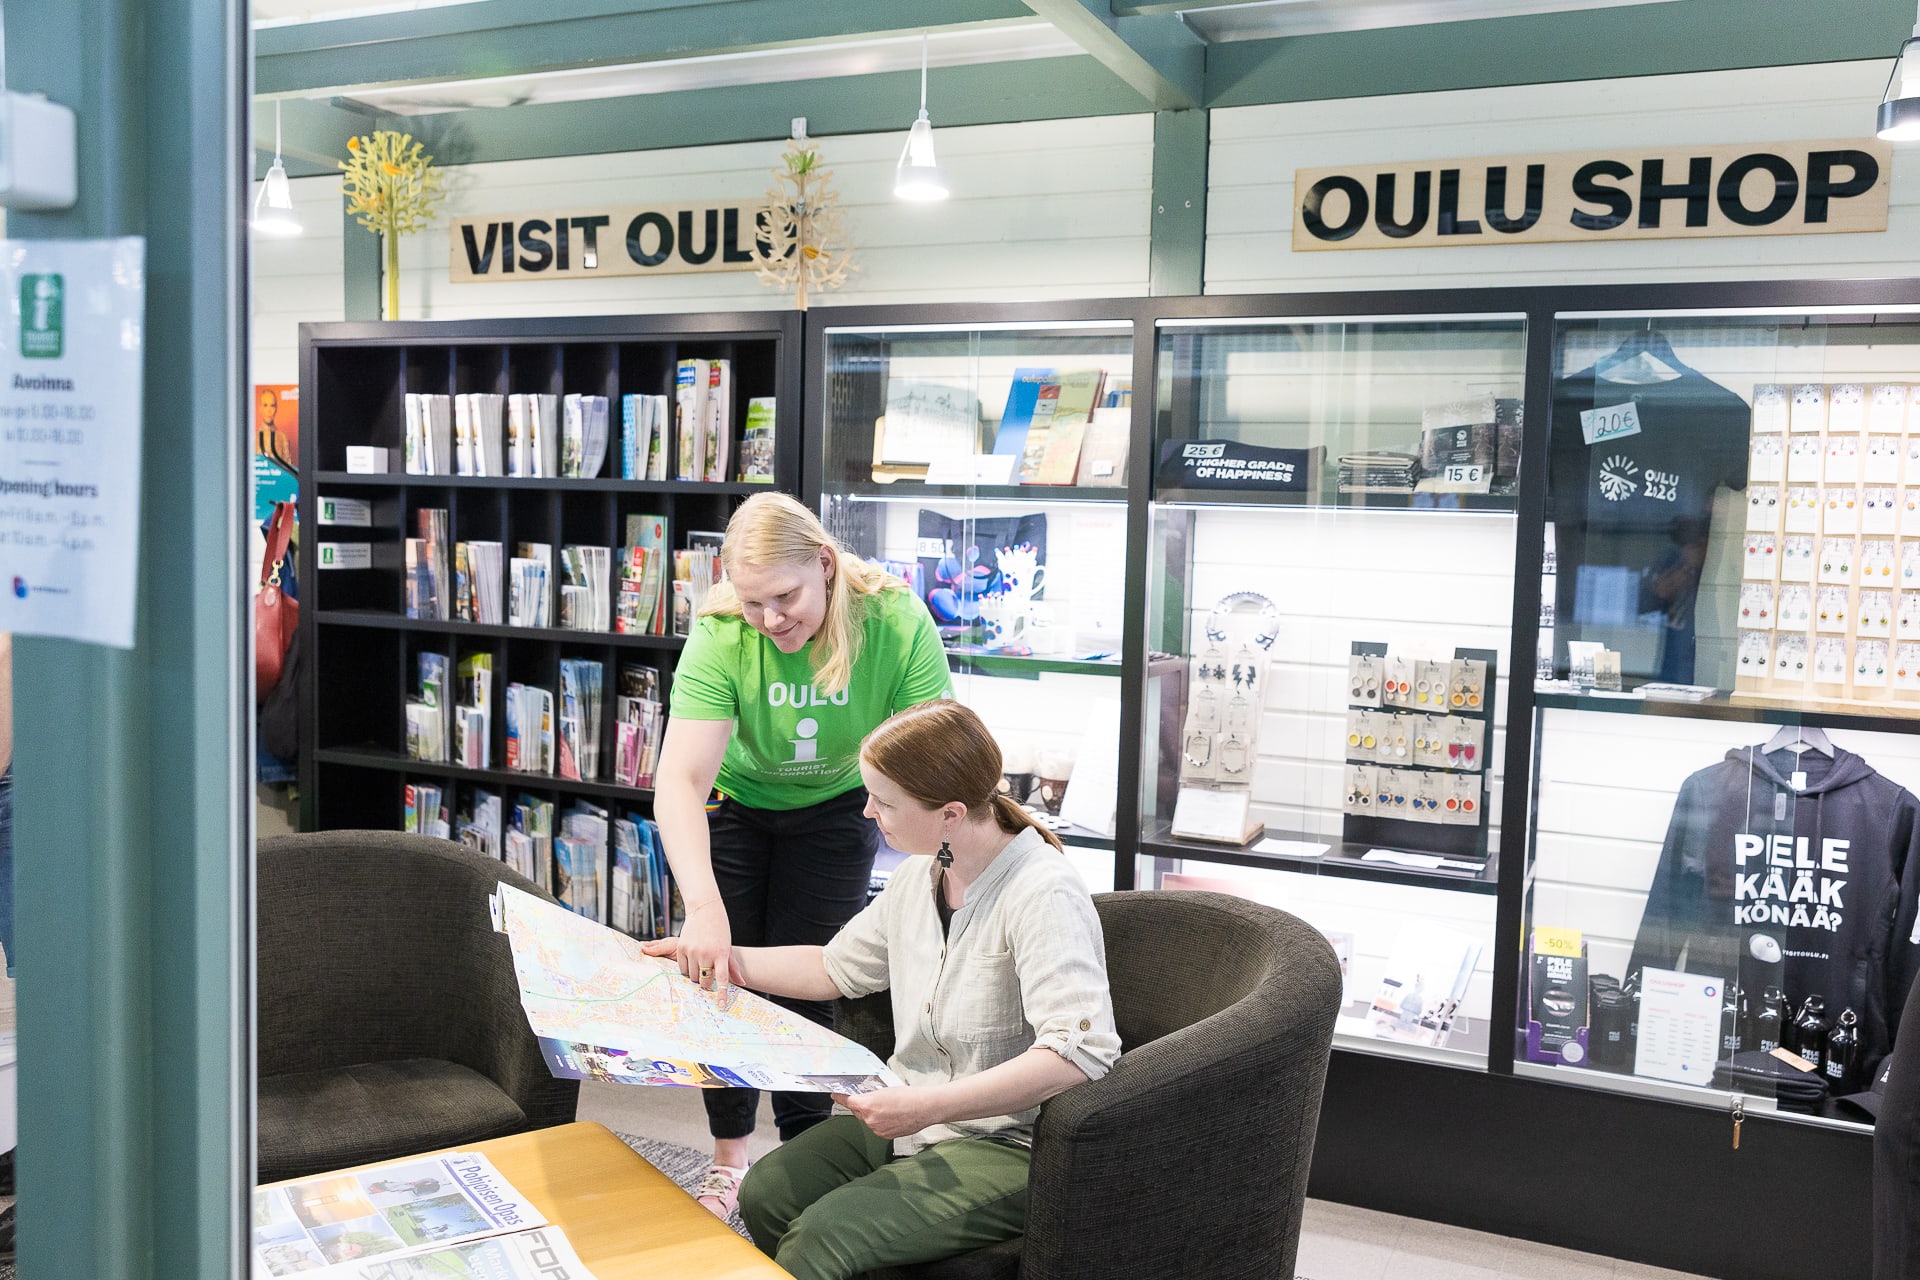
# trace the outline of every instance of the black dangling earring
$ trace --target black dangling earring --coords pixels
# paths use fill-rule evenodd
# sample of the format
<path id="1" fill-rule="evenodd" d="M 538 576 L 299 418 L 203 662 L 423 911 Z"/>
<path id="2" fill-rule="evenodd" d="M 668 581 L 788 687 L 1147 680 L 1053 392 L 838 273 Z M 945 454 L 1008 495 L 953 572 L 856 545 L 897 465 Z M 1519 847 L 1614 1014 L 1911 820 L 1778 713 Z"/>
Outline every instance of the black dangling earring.
<path id="1" fill-rule="evenodd" d="M 953 863 L 953 856 L 949 843 L 943 840 L 939 851 L 936 856 L 936 860 L 942 868 L 950 868 Z"/>

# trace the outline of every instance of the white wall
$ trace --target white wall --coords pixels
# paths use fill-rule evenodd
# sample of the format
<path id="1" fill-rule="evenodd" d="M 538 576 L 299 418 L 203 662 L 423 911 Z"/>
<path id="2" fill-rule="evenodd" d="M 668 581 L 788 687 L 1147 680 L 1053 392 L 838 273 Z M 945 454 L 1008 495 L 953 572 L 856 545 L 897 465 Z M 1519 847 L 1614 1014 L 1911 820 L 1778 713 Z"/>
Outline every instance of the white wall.
<path id="1" fill-rule="evenodd" d="M 1215 110 L 1212 114 L 1206 293 L 1693 280 L 1908 276 L 1920 274 L 1920 154 L 1911 144 L 1898 149 L 1892 177 L 1890 225 L 1885 233 L 1649 241 L 1634 243 L 1454 246 L 1399 250 L 1291 252 L 1296 168 L 1647 146 L 1868 137 L 1888 72 L 1887 61 L 1858 62 L 1511 87 Z"/>
<path id="2" fill-rule="evenodd" d="M 910 206 L 891 197 L 901 133 L 840 136 L 819 140 L 844 208 L 859 269 L 846 287 L 818 300 L 819 305 L 972 300 L 1005 301 L 1140 295 L 1147 291 L 1153 117 L 1142 115 L 937 129 L 938 157 L 948 170 L 955 197 L 934 206 Z M 772 184 L 782 145 L 765 142 L 450 167 L 443 214 L 430 228 L 402 241 L 401 315 L 406 320 L 776 308 L 792 305 L 746 272 L 456 285 L 448 281 L 448 217 L 547 211 L 590 204 L 760 199 Z M 341 221 L 337 177 L 294 181 L 298 211 L 311 231 L 302 240 L 264 246 L 256 238 L 255 382 L 295 381 L 299 321 L 341 319 Z"/>

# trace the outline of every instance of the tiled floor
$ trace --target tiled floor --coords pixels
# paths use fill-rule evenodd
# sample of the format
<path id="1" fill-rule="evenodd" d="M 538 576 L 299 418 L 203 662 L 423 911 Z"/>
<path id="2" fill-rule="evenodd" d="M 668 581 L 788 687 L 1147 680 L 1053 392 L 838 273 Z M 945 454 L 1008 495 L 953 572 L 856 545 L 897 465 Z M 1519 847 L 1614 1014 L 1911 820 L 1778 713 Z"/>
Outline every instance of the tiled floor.
<path id="1" fill-rule="evenodd" d="M 1697 1280 L 1682 1273 L 1324 1201 L 1308 1201 L 1296 1271 L 1300 1280 L 1583 1280 Z M 578 1118 L 602 1123 L 613 1129 L 705 1149 L 708 1143 L 703 1106 L 691 1091 L 587 1083 L 582 1088 Z M 752 1149 L 756 1159 L 775 1145 L 771 1115 L 764 1097 Z"/>

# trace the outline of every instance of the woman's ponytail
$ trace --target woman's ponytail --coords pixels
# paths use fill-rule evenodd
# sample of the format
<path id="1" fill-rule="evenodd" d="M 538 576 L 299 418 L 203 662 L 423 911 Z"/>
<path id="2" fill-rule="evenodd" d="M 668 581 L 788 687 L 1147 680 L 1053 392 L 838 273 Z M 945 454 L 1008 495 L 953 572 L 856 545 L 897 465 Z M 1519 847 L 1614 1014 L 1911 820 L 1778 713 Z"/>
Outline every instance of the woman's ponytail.
<path id="1" fill-rule="evenodd" d="M 1038 832 L 1042 839 L 1053 846 L 1057 851 L 1064 852 L 1064 846 L 1056 834 L 1039 822 L 1021 805 L 1010 796 L 996 792 L 992 800 L 995 819 L 1001 830 L 1013 834 L 1029 828 Z"/>

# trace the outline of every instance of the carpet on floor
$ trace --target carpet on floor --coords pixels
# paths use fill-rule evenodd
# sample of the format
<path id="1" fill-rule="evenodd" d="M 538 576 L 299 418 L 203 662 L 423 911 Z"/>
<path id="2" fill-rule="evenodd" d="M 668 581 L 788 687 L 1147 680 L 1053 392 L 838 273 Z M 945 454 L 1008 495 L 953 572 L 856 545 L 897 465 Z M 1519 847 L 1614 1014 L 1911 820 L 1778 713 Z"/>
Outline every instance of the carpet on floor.
<path id="1" fill-rule="evenodd" d="M 696 1189 L 711 1162 L 711 1154 L 673 1143 L 619 1132 L 618 1137 L 644 1159 L 690 1194 Z M 726 1221 L 729 1226 L 745 1238 L 748 1234 L 736 1210 Z M 0 1273 L 0 1280 L 12 1280 L 9 1276 Z"/>

